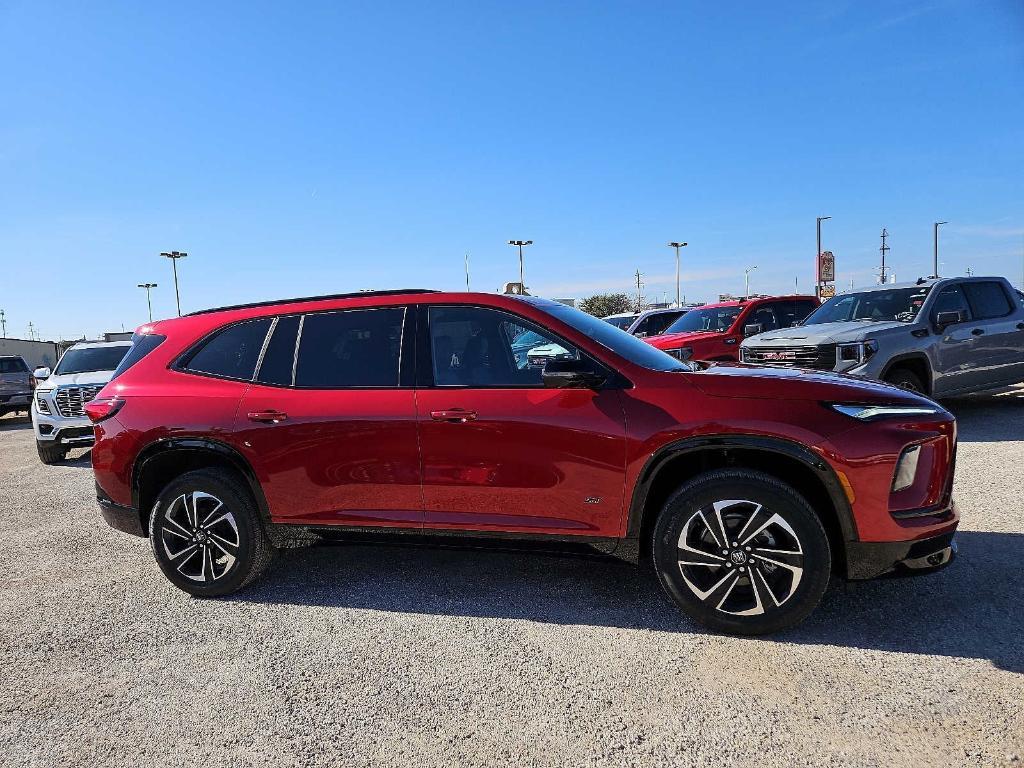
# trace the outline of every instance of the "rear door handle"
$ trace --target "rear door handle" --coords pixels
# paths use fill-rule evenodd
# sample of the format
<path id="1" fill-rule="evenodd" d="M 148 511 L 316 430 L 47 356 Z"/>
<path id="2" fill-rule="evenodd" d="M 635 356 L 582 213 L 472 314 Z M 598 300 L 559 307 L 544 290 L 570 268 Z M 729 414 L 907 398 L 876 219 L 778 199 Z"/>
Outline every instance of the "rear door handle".
<path id="1" fill-rule="evenodd" d="M 971 331 L 972 335 L 976 336 L 980 336 L 984 334 L 986 332 L 982 329 L 980 328 L 976 328 Z"/>
<path id="2" fill-rule="evenodd" d="M 288 419 L 287 414 L 276 410 L 266 410 L 264 411 L 250 412 L 246 415 L 250 421 L 264 423 L 277 423 Z"/>
<path id="3" fill-rule="evenodd" d="M 474 411 L 456 408 L 454 409 L 430 411 L 430 417 L 436 421 L 444 421 L 454 423 L 463 423 L 475 420 L 478 414 Z"/>

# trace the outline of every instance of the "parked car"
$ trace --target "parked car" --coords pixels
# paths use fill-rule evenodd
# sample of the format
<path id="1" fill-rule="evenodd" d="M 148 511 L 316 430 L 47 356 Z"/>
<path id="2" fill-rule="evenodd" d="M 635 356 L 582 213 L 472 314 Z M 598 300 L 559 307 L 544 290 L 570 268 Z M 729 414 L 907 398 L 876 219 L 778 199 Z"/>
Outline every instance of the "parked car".
<path id="1" fill-rule="evenodd" d="M 95 396 L 109 380 L 131 346 L 131 341 L 76 343 L 65 352 L 52 372 L 46 367 L 36 369 L 35 375 L 39 383 L 36 389 L 31 416 L 39 459 L 45 464 L 53 464 L 64 460 L 70 449 L 91 445 L 93 441 L 93 429 L 84 411 L 85 404 Z"/>
<path id="2" fill-rule="evenodd" d="M 951 500 L 956 422 L 939 404 L 905 390 L 853 378 L 784 369 L 684 363 L 598 319 L 562 304 L 534 297 L 403 291 L 350 294 L 221 308 L 143 326 L 111 382 L 85 408 L 96 428 L 92 459 L 101 514 L 113 528 L 150 538 L 155 560 L 170 582 L 194 596 L 225 596 L 258 578 L 287 534 L 310 529 L 334 537 L 393 531 L 569 541 L 633 562 L 650 559 L 667 594 L 690 616 L 720 630 L 757 634 L 799 623 L 817 604 L 833 572 L 849 579 L 932 570 L 951 561 L 959 513 Z M 512 343 L 524 329 L 570 353 L 538 369 L 514 354 Z"/>
<path id="3" fill-rule="evenodd" d="M 33 380 L 27 364 L 21 356 L 0 356 L 0 418 L 8 413 L 27 412 L 31 406 Z"/>
<path id="4" fill-rule="evenodd" d="M 738 361 L 739 343 L 745 336 L 796 325 L 821 303 L 813 296 L 786 296 L 735 300 L 705 305 L 691 310 L 677 320 L 661 335 L 646 339 L 648 343 L 681 360 L 724 361 Z"/>
<path id="5" fill-rule="evenodd" d="M 750 337 L 741 344 L 744 362 L 831 370 L 884 381 L 934 397 L 970 394 L 1024 382 L 1024 303 L 1006 280 L 998 277 L 961 277 L 919 280 L 913 283 L 875 286 L 837 295 L 811 314 L 800 327 L 783 329 Z"/>
<path id="6" fill-rule="evenodd" d="M 640 313 L 628 313 L 609 316 L 602 319 L 638 337 L 654 336 L 663 333 L 671 324 L 688 311 L 689 307 L 663 308 L 646 310 Z"/>

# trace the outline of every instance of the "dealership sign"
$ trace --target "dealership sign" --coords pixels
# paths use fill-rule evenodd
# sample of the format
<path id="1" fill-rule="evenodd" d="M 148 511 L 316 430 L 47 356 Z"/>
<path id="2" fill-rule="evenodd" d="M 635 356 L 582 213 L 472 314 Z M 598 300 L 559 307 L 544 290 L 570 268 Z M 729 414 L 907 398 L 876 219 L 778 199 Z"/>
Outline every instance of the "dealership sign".
<path id="1" fill-rule="evenodd" d="M 835 260 L 832 251 L 826 251 L 819 254 L 819 264 L 818 269 L 819 283 L 833 282 L 835 279 Z"/>

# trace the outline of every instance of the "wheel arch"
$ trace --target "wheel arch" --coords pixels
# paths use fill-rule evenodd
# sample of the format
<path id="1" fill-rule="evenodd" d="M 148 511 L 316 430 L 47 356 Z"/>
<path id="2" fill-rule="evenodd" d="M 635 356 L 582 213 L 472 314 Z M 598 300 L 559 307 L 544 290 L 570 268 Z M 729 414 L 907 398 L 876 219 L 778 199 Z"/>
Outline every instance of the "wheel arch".
<path id="1" fill-rule="evenodd" d="M 828 535 L 836 570 L 845 572 L 847 542 L 858 540 L 857 527 L 846 492 L 833 469 L 806 446 L 785 439 L 751 435 L 724 435 L 688 438 L 667 444 L 653 454 L 645 464 L 634 487 L 628 513 L 625 538 L 632 545 L 625 547 L 639 556 L 646 553 L 652 527 L 664 502 L 672 492 L 687 480 L 714 469 L 735 467 L 760 470 L 790 485 L 805 497 L 822 521 Z"/>
<path id="2" fill-rule="evenodd" d="M 161 440 L 149 445 L 140 453 L 133 466 L 131 487 L 132 493 L 132 505 L 139 513 L 143 534 L 148 536 L 150 512 L 158 494 L 170 481 L 184 473 L 198 469 L 215 468 L 225 469 L 241 478 L 250 492 L 264 523 L 270 523 L 269 508 L 261 486 L 251 465 L 236 449 L 222 442 L 208 438 L 181 437 Z"/>
<path id="3" fill-rule="evenodd" d="M 885 381 L 887 376 L 897 369 L 904 368 L 919 376 L 926 389 L 925 394 L 930 396 L 933 391 L 933 373 L 931 364 L 926 354 L 922 352 L 911 352 L 894 356 L 886 364 L 879 375 L 880 380 Z"/>

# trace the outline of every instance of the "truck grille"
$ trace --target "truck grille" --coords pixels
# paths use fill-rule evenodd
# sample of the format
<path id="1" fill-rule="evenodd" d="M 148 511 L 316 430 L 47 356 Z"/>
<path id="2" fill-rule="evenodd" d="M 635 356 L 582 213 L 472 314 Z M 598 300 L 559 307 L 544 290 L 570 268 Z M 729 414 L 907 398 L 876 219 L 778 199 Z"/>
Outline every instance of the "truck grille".
<path id="1" fill-rule="evenodd" d="M 831 344 L 812 346 L 772 347 L 749 347 L 744 349 L 744 361 L 750 363 L 783 367 L 791 367 L 824 370 L 833 370 L 836 363 L 836 346 Z"/>
<path id="2" fill-rule="evenodd" d="M 59 388 L 55 395 L 55 402 L 60 415 L 67 418 L 84 416 L 84 404 L 95 398 L 104 385 L 98 383 L 97 385 L 77 386 Z"/>

